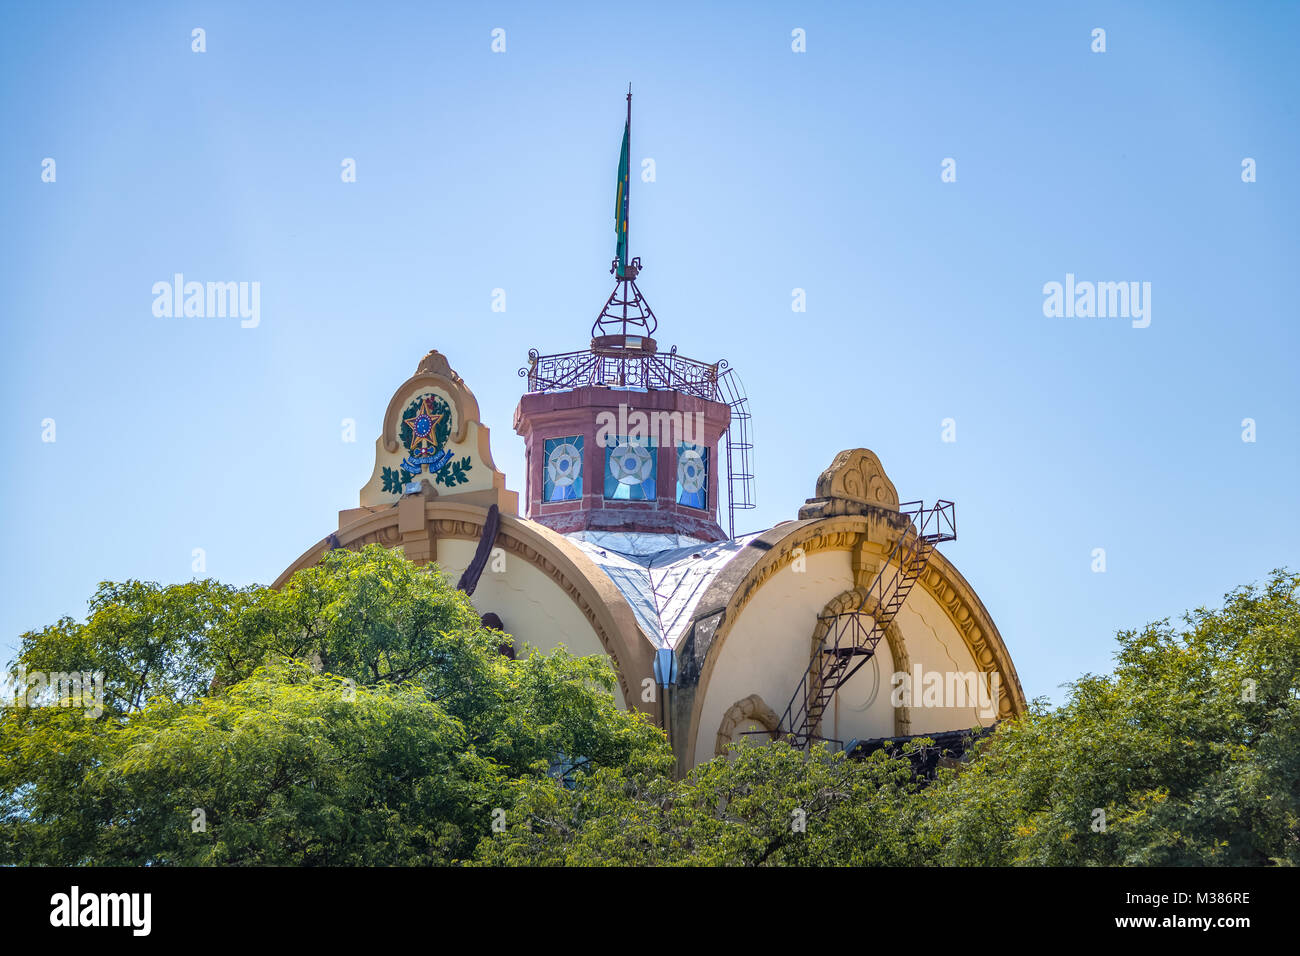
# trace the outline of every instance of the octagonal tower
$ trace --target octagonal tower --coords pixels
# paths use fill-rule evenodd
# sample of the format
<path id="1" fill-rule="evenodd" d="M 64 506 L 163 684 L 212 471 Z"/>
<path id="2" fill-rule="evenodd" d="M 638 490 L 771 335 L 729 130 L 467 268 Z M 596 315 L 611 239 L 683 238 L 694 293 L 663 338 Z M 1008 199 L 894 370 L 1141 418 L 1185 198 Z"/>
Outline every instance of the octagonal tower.
<path id="1" fill-rule="evenodd" d="M 616 254 L 610 268 L 616 285 L 592 327 L 588 350 L 547 355 L 530 350 L 528 367 L 520 370 L 529 385 L 515 412 L 514 427 L 526 442 L 526 504 L 528 517 L 563 534 L 612 533 L 687 538 L 683 541 L 622 539 L 620 552 L 635 544 L 659 547 L 724 540 L 734 535 L 734 511 L 753 507 L 748 459 L 747 402 L 737 380 L 724 361 L 705 363 L 678 355 L 675 347 L 661 354 L 654 337 L 658 322 L 636 284 L 642 261 L 628 258 L 628 234 L 631 92 L 620 158 L 615 209 Z M 719 478 L 726 458 L 728 532 L 719 523 Z"/>
<path id="2" fill-rule="evenodd" d="M 526 499 L 527 517 L 564 534 L 588 531 L 684 536 L 699 541 L 719 541 L 728 537 L 718 522 L 720 460 L 727 457 L 722 441 L 732 422 L 732 411 L 719 388 L 720 363 L 707 364 L 677 355 L 675 350 L 660 355 L 651 336 L 623 334 L 594 336 L 589 350 L 546 356 L 531 351 L 527 370 L 528 392 L 520 398 L 513 425 L 526 442 Z"/>

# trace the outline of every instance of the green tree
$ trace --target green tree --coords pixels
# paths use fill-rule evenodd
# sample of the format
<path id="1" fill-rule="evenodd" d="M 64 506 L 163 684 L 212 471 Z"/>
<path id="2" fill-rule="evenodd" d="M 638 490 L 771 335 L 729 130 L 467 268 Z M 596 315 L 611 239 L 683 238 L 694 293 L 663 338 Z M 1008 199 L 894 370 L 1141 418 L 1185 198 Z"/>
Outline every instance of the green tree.
<path id="1" fill-rule="evenodd" d="M 808 755 L 778 740 L 761 746 L 736 745 L 729 755 L 700 764 L 683 781 L 672 780 L 670 763 L 651 753 L 636 766 L 601 769 L 569 789 L 552 780 L 520 780 L 516 786 L 506 830 L 481 842 L 475 861 L 483 865 L 902 865 L 922 862 L 922 849 L 916 842 L 917 814 L 923 811 L 909 761 L 879 753 L 859 762 L 817 747 Z"/>
<path id="2" fill-rule="evenodd" d="M 1111 676 L 1088 675 L 1070 685 L 1069 700 L 1055 711 L 1038 704 L 1026 718 L 1000 726 L 966 771 L 941 774 L 939 785 L 926 789 L 925 837 L 941 862 L 955 864 L 1241 865 L 1300 862 L 1300 605 L 1297 601 L 1300 577 L 1278 570 L 1264 587 L 1246 587 L 1227 595 L 1222 609 L 1200 608 L 1184 616 L 1182 629 L 1164 621 L 1118 635 L 1117 667 Z"/>
<path id="3" fill-rule="evenodd" d="M 575 658 L 561 651 L 512 662 L 497 652 L 503 635 L 483 628 L 467 598 L 449 585 L 436 567 L 417 568 L 397 553 L 373 546 L 358 553 L 336 550 L 279 589 L 231 589 L 209 581 L 166 587 L 136 582 L 100 586 L 84 624 L 68 620 L 23 637 L 17 664 L 29 671 L 104 671 L 105 714 L 96 720 L 64 707 L 8 707 L 0 715 L 0 863 L 402 864 L 451 862 L 471 854 L 522 777 L 547 778 L 558 755 L 574 755 L 586 771 L 628 764 L 637 753 L 667 753 L 662 733 L 641 717 L 619 711 L 611 694 L 615 678 L 605 658 Z"/>
<path id="4" fill-rule="evenodd" d="M 133 582 L 100 586 L 84 624 L 66 620 L 24 636 L 18 663 L 33 671 L 103 670 L 108 676 L 103 717 L 93 720 L 64 707 L 7 708 L 0 715 L 0 863 L 639 865 L 1143 865 L 1300 863 L 1300 576 L 1276 571 L 1266 585 L 1235 590 L 1222 605 L 1119 634 L 1116 670 L 1079 679 L 1058 709 L 1037 701 L 1026 716 L 1001 724 L 958 770 L 942 769 L 932 783 L 917 780 L 907 756 L 850 760 L 818 748 L 806 754 L 782 742 L 740 746 L 678 778 L 663 733 L 613 703 L 614 676 L 603 658 L 573 658 L 562 651 L 511 662 L 496 652 L 502 635 L 481 628 L 472 606 L 433 568 L 416 568 L 398 554 L 374 548 L 334 552 L 277 591 L 200 582 L 168 587 Z"/>

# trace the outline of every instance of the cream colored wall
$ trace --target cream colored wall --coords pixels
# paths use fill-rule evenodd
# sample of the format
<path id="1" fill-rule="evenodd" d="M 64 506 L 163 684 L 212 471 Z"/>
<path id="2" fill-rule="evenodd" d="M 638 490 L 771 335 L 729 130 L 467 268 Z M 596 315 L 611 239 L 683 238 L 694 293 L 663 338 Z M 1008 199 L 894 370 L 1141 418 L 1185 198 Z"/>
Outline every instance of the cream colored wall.
<path id="1" fill-rule="evenodd" d="M 815 621 L 828 602 L 853 586 L 849 552 L 841 551 L 809 555 L 806 574 L 796 573 L 788 566 L 769 577 L 745 606 L 723 643 L 705 694 L 697 735 L 695 757 L 697 763 L 712 758 L 719 726 L 728 707 L 755 692 L 780 716 L 807 667 Z M 876 664 L 868 663 L 838 691 L 823 721 L 822 735 L 845 741 L 892 736 L 895 732 L 892 679 L 896 669 L 888 642 L 882 639 L 876 649 Z M 941 606 L 918 584 L 895 619 L 913 669 L 919 664 L 925 672 L 979 672 L 961 636 Z M 912 734 L 990 725 L 994 717 L 979 714 L 977 706 L 924 708 L 919 689 L 909 707 Z M 737 729 L 753 729 L 750 722 Z"/>
<path id="2" fill-rule="evenodd" d="M 852 587 L 852 571 L 848 552 L 820 552 L 806 556 L 806 571 L 797 574 L 789 565 L 771 575 L 742 610 L 723 643 L 705 693 L 696 739 L 695 760 L 699 763 L 713 757 L 715 738 L 727 708 L 751 694 L 758 693 L 779 717 L 808 665 L 812 634 L 818 617 L 830 599 Z"/>
<path id="3" fill-rule="evenodd" d="M 848 682 L 837 691 L 823 720 L 821 735 L 845 741 L 889 736 L 895 733 L 895 713 L 891 701 L 891 678 L 896 669 L 888 642 L 882 639 L 877 646 L 875 654 Z"/>
<path id="4" fill-rule="evenodd" d="M 517 657 L 525 656 L 531 647 L 547 653 L 562 644 L 574 656 L 607 655 L 596 633 L 572 599 L 551 578 L 529 563 L 511 554 L 505 554 L 505 572 L 491 571 L 491 561 L 482 574 L 470 600 L 480 613 L 495 612 L 502 620 L 508 633 L 514 637 Z M 478 543 L 459 539 L 439 539 L 438 544 L 438 562 L 449 581 L 454 584 L 472 560 Z M 621 691 L 613 694 L 620 708 L 626 709 Z"/>
<path id="5" fill-rule="evenodd" d="M 918 585 L 913 588 L 895 620 L 904 637 L 913 671 L 920 663 L 926 672 L 942 672 L 945 676 L 949 673 L 979 673 L 979 668 L 960 634 L 945 611 L 929 593 Z M 920 689 L 914 691 L 910 709 L 910 733 L 917 734 L 990 725 L 996 721 L 997 701 L 993 701 L 992 713 L 981 714 L 979 706 L 953 707 L 924 707 Z"/>

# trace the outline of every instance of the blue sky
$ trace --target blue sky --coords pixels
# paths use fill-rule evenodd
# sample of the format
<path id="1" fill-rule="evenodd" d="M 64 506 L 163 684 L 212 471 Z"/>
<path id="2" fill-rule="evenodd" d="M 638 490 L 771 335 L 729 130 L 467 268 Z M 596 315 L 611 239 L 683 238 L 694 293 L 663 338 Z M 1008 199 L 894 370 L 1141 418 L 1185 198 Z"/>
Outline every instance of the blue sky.
<path id="1" fill-rule="evenodd" d="M 21 632 L 83 611 L 100 579 L 188 580 L 194 547 L 205 549 L 208 574 L 232 583 L 269 582 L 358 502 L 386 401 L 429 348 L 442 350 L 476 393 L 509 487 L 522 491 L 522 443 L 510 428 L 527 351 L 582 348 L 610 286 L 613 191 L 627 82 L 634 83 L 633 160 L 655 159 L 656 182 L 632 181 L 631 248 L 646 264 L 640 286 L 660 318 L 660 343 L 738 368 L 755 412 L 759 509 L 741 520 L 745 532 L 793 517 L 836 451 L 862 445 L 877 451 L 903 497 L 956 500 L 960 540 L 944 547 L 993 612 L 1029 694 L 1058 696 L 1061 682 L 1110 667 L 1114 632 L 1209 602 L 1279 566 L 1299 567 L 1297 312 L 1297 76 L 1292 56 L 1300 8 L 1291 4 L 729 4 L 581 5 L 73 4 L 4 4 L 0 46 L 0 321 L 3 325 L 0 656 L 8 660 Z M 1126 318 L 1045 318 L 1042 286 L 1070 272 L 1081 280 L 1151 282 L 1151 326 L 1136 330 Z M 154 317 L 152 286 L 178 272 L 196 280 L 260 282 L 261 321 Z M 356 159 L 357 183 L 341 182 L 341 161 Z M 506 289 L 507 312 L 491 312 L 492 289 Z M 806 289 L 807 312 L 791 312 L 792 289 Z M 192 28 L 206 30 L 206 53 L 191 52 Z M 358 441 L 341 441 L 342 419 L 356 419 Z M 957 182 L 941 183 L 941 162 L 956 160 Z M 1093 548 L 1106 549 L 1106 573 L 1091 571 Z M 506 52 L 490 51 L 492 29 L 505 29 Z M 793 29 L 806 30 L 806 53 L 791 52 Z M 41 182 L 43 158 L 56 160 L 56 182 Z M 1256 160 L 1257 182 L 1242 182 L 1243 158 Z M 941 441 L 942 419 L 956 420 L 956 442 Z M 1256 420 L 1257 441 L 1242 442 L 1242 419 Z M 1096 27 L 1106 30 L 1106 53 L 1091 52 Z M 41 441 L 45 418 L 56 420 L 56 442 Z"/>

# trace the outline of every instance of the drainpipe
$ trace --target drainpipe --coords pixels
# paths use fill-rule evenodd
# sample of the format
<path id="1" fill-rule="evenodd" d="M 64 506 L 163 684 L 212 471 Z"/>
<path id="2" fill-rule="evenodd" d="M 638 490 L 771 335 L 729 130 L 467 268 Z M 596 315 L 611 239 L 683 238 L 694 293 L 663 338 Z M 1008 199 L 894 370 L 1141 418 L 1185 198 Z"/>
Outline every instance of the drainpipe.
<path id="1" fill-rule="evenodd" d="M 657 648 L 654 663 L 654 678 L 659 688 L 660 724 L 668 736 L 671 746 L 672 738 L 672 731 L 668 717 L 672 708 L 668 706 L 670 690 L 677 682 L 677 662 L 673 649 L 668 647 Z"/>

